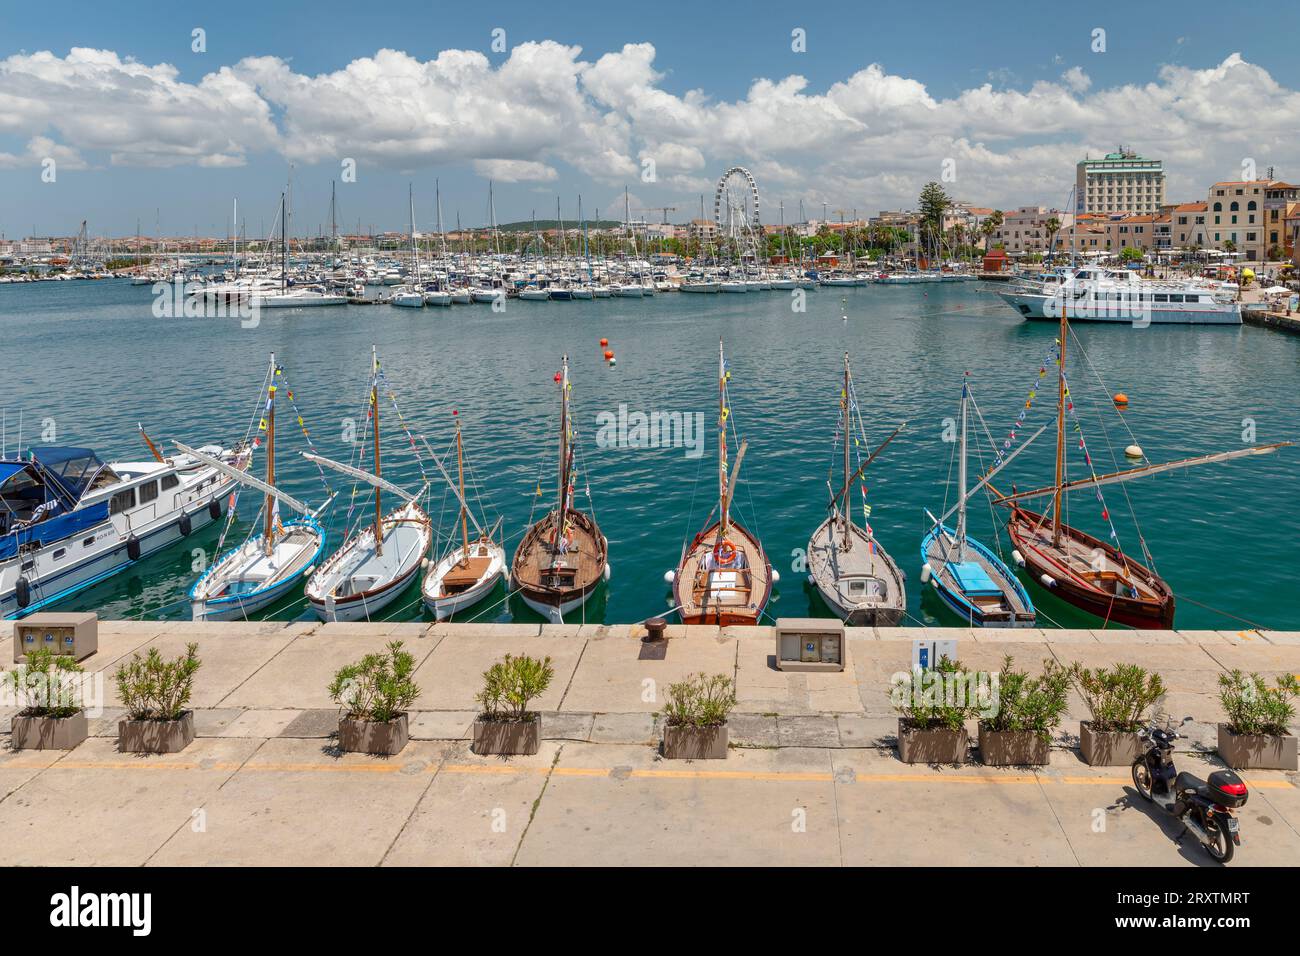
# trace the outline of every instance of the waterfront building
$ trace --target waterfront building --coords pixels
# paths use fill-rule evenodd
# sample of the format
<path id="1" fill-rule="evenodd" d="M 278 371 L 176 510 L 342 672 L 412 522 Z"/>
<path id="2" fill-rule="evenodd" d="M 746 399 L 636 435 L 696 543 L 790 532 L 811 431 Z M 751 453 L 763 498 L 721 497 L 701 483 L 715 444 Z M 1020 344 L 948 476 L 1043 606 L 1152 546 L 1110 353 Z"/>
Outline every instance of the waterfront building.
<path id="1" fill-rule="evenodd" d="M 1009 255 L 1046 252 L 1053 241 L 1047 227 L 1048 222 L 1055 218 L 1061 227 L 1056 236 L 1056 249 L 1062 250 L 1061 237 L 1074 222 L 1073 214 L 1044 206 L 1024 206 L 1005 212 L 1001 226 L 993 234 L 993 242 L 1002 244 Z"/>
<path id="2" fill-rule="evenodd" d="M 1162 161 L 1142 157 L 1132 150 L 1121 146 L 1118 150 L 1099 159 L 1086 158 L 1078 163 L 1076 169 L 1076 214 L 1155 214 L 1164 203 L 1165 179 Z"/>
<path id="3" fill-rule="evenodd" d="M 1294 246 L 1288 239 L 1285 224 L 1288 209 L 1300 202 L 1300 187 L 1281 181 L 1270 181 L 1264 190 L 1264 230 L 1265 254 L 1270 259 L 1281 259 L 1290 258 L 1294 252 Z"/>

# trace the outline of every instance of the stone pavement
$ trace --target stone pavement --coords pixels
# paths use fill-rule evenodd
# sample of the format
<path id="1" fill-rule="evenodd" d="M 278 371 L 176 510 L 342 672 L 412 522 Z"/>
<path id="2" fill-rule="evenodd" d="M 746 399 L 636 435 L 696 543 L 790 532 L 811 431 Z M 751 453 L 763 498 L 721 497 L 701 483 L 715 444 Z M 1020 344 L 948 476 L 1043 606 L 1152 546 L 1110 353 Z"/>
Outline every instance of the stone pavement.
<path id="1" fill-rule="evenodd" d="M 1128 660 L 1161 672 L 1169 689 L 1165 710 L 1195 717 L 1178 766 L 1203 775 L 1213 769 L 1218 675 L 1235 667 L 1268 675 L 1300 672 L 1300 633 L 1244 631 L 851 629 L 844 673 L 798 674 L 774 670 L 770 628 L 671 627 L 663 660 L 645 659 L 637 625 L 217 624 L 101 621 L 100 650 L 83 664 L 104 676 L 104 713 L 91 721 L 92 738 L 68 753 L 0 750 L 0 864 L 484 864 L 991 864 L 1142 865 L 1210 862 L 1190 837 L 1179 841 L 1179 828 L 1136 798 L 1125 768 L 1088 768 L 1073 749 L 1084 705 L 1074 698 L 1047 768 L 912 767 L 896 760 L 888 678 L 909 666 L 912 637 L 958 638 L 960 659 L 974 670 L 997 669 L 1006 652 L 1030 670 L 1047 658 L 1096 665 Z M 334 670 L 397 637 L 416 656 L 422 696 L 411 716 L 412 743 L 394 759 L 339 754 L 331 745 L 338 714 L 324 690 Z M 180 755 L 138 756 L 116 751 L 116 722 L 121 713 L 110 676 L 117 663 L 154 646 L 172 656 L 196 640 L 203 660 L 194 693 L 198 739 Z M 551 656 L 557 676 L 542 700 L 544 744 L 537 756 L 505 759 L 474 756 L 467 745 L 481 672 L 506 652 Z M 733 746 L 727 761 L 667 762 L 657 754 L 656 711 L 666 684 L 698 671 L 734 675 L 739 701 L 730 723 Z M 1300 864 L 1300 781 L 1295 774 L 1252 772 L 1237 864 Z"/>

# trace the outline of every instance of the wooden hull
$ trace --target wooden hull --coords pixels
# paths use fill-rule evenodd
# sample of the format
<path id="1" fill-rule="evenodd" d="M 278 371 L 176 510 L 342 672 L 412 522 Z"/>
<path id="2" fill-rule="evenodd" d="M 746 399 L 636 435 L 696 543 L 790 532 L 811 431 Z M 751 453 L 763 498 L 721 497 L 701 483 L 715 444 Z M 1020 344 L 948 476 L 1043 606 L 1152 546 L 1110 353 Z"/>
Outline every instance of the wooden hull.
<path id="1" fill-rule="evenodd" d="M 511 567 L 511 585 L 529 606 L 553 620 L 558 620 L 583 604 L 608 573 L 607 542 L 593 519 L 583 512 L 571 511 L 568 515 L 571 527 L 568 542 L 563 552 L 557 552 L 552 544 L 556 515 L 553 511 L 531 527 L 516 550 Z"/>
<path id="2" fill-rule="evenodd" d="M 905 612 L 906 595 L 902 572 L 879 544 L 869 539 L 865 530 L 851 525 L 852 547 L 846 551 L 842 545 L 842 523 L 833 517 L 823 522 L 813 534 L 808 545 L 809 576 L 828 607 L 850 626 L 897 626 Z"/>
<path id="3" fill-rule="evenodd" d="M 1016 507 L 1012 511 L 1008 531 L 1014 546 L 1024 559 L 1025 567 L 1040 584 L 1069 603 L 1108 622 L 1112 621 L 1138 628 L 1169 629 L 1173 627 L 1175 600 L 1170 586 L 1154 572 L 1125 555 L 1113 546 L 1076 529 L 1063 525 L 1060 549 L 1053 545 L 1050 523 L 1043 515 Z M 1053 583 L 1044 583 L 1044 575 Z M 1136 596 L 1127 584 L 1136 589 Z"/>
<path id="4" fill-rule="evenodd" d="M 683 624 L 732 625 L 754 625 L 758 623 L 771 593 L 772 573 L 770 563 L 758 539 L 737 523 L 731 523 L 729 538 L 735 549 L 736 559 L 728 566 L 711 566 L 718 529 L 716 521 L 699 534 L 685 549 L 674 578 L 673 597 Z"/>
<path id="5" fill-rule="evenodd" d="M 423 602 L 439 622 L 448 619 L 456 612 L 470 607 L 482 600 L 494 590 L 505 571 L 505 554 L 501 546 L 491 541 L 480 540 L 471 543 L 468 557 L 462 547 L 445 556 L 436 564 L 430 567 L 422 585 Z M 464 580 L 458 580 L 457 575 L 461 575 Z"/>

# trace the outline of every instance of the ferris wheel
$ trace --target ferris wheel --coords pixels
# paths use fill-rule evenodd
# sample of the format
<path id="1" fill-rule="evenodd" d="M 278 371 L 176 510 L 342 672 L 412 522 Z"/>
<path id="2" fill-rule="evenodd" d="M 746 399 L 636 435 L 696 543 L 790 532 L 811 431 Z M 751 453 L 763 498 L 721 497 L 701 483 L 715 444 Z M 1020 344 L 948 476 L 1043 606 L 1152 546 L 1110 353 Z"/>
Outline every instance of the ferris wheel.
<path id="1" fill-rule="evenodd" d="M 727 170 L 719 180 L 715 192 L 714 217 L 718 235 L 738 241 L 751 240 L 753 236 L 761 233 L 759 195 L 756 183 L 751 173 L 743 167 L 735 166 Z"/>

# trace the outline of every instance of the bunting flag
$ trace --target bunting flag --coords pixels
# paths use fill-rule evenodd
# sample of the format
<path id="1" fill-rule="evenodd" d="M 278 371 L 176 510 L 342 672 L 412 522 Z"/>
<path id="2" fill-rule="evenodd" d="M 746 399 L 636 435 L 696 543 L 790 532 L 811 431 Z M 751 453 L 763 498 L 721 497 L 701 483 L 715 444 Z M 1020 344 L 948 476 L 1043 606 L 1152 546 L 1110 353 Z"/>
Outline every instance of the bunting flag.
<path id="1" fill-rule="evenodd" d="M 1057 340 L 1040 366 L 1037 378 L 1028 390 L 1023 407 L 1018 413 L 1014 422 L 1009 428 L 1007 437 L 1003 441 L 1000 449 L 995 447 L 995 456 L 993 467 L 1001 464 L 1008 455 L 1016 441 L 1018 432 L 1024 424 L 1037 396 L 1038 384 L 1047 375 L 1047 366 L 1053 362 L 1059 365 L 1059 340 Z"/>
<path id="2" fill-rule="evenodd" d="M 1098 478 L 1090 452 L 1083 434 L 1081 424 L 1076 415 L 1073 402 L 1066 402 L 1066 409 L 1070 416 L 1072 431 L 1078 435 L 1078 446 L 1091 477 L 1094 481 Z M 1117 549 L 1119 549 L 1119 539 L 1101 490 L 1098 486 L 1094 485 L 1094 491 L 1096 499 L 1101 506 L 1100 513 L 1102 520 L 1106 522 L 1108 526 L 1110 540 L 1114 542 Z M 1064 388 L 1064 394 L 1069 395 L 1068 380 Z M 1062 374 L 1063 380 L 1066 375 Z"/>

